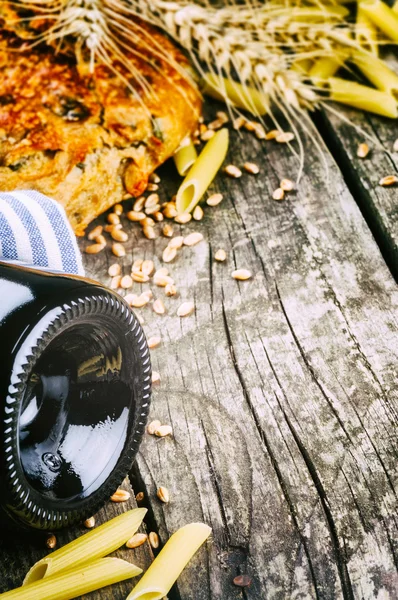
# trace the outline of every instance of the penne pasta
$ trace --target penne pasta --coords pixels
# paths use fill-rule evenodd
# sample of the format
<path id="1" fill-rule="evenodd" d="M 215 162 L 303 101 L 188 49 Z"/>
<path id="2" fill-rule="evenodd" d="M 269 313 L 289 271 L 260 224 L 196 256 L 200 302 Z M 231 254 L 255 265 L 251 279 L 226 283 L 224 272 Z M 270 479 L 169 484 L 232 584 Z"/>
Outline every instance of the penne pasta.
<path id="1" fill-rule="evenodd" d="M 178 148 L 173 157 L 178 172 L 181 176 L 185 176 L 190 167 L 194 164 L 197 158 L 197 154 L 196 149 L 191 140 L 189 138 L 188 143 L 181 145 L 179 149 Z"/>
<path id="2" fill-rule="evenodd" d="M 398 13 L 393 11 L 390 7 L 381 0 L 362 0 L 359 5 L 363 13 L 388 37 L 394 41 L 398 42 Z"/>
<path id="3" fill-rule="evenodd" d="M 217 131 L 215 135 L 209 140 L 200 154 L 196 161 L 187 174 L 177 193 L 176 204 L 177 210 L 179 214 L 187 212 L 191 212 L 201 199 L 213 180 L 224 160 L 228 149 L 229 136 L 228 130 L 224 128 Z"/>
<path id="4" fill-rule="evenodd" d="M 398 0 L 395 0 L 395 2 L 393 6 L 392 7 L 393 12 L 398 13 Z"/>
<path id="5" fill-rule="evenodd" d="M 23 585 L 27 585 L 47 577 L 52 576 L 56 573 L 74 568 L 81 565 L 103 557 L 122 546 L 137 530 L 148 510 L 142 508 L 138 508 L 126 512 L 116 517 L 83 535 L 55 551 L 33 565 L 25 577 Z"/>
<path id="6" fill-rule="evenodd" d="M 396 99 L 389 94 L 354 82 L 333 77 L 328 80 L 328 85 L 330 93 L 330 99 L 345 104 L 370 112 L 382 115 L 387 117 L 394 118 L 398 118 L 398 107 Z"/>
<path id="7" fill-rule="evenodd" d="M 385 62 L 376 57 L 366 53 L 355 52 L 351 59 L 352 61 L 372 84 L 380 90 L 395 95 L 396 100 L 398 100 L 398 75 L 388 67 Z"/>
<path id="8" fill-rule="evenodd" d="M 314 63 L 314 60 L 310 58 L 306 58 L 304 59 L 298 59 L 293 62 L 291 66 L 291 70 L 299 73 L 303 75 L 308 75 L 309 72 L 311 68 Z"/>
<path id="9" fill-rule="evenodd" d="M 267 113 L 268 99 L 266 95 L 255 88 L 238 83 L 231 79 L 224 78 L 211 73 L 208 73 L 202 81 L 202 92 L 220 101 L 228 101 L 234 106 L 241 109 L 246 110 L 257 116 L 261 116 Z"/>
<path id="10" fill-rule="evenodd" d="M 73 570 L 58 573 L 52 576 L 1 594 L 0 599 L 5 600 L 71 600 L 87 593 L 136 576 L 142 573 L 142 569 L 121 559 L 115 558 L 101 558 Z"/>
<path id="11" fill-rule="evenodd" d="M 349 53 L 340 52 L 335 54 L 334 56 L 326 56 L 319 59 L 315 61 L 308 74 L 312 81 L 318 84 L 326 83 L 325 79 L 326 80 L 335 75 L 339 69 L 344 63 Z"/>
<path id="12" fill-rule="evenodd" d="M 203 544 L 210 534 L 211 528 L 202 523 L 193 523 L 183 527 L 172 535 L 164 547 L 138 583 L 129 595 L 126 600 L 160 600 L 165 597 L 189 561 L 199 548 Z"/>
<path id="13" fill-rule="evenodd" d="M 373 55 L 378 56 L 379 52 L 378 36 L 376 27 L 366 14 L 363 11 L 360 5 L 358 5 L 357 10 L 355 34 L 357 42 L 366 50 L 372 53 Z"/>

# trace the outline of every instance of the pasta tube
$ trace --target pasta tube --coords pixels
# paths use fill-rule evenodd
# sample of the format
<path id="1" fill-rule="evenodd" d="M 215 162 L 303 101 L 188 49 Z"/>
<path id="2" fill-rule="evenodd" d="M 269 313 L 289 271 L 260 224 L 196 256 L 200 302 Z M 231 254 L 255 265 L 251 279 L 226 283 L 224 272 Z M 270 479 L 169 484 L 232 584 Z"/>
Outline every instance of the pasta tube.
<path id="1" fill-rule="evenodd" d="M 314 82 L 321 83 L 325 83 L 324 79 L 325 80 L 335 75 L 338 70 L 344 63 L 347 57 L 348 53 L 340 52 L 333 56 L 326 56 L 319 59 L 315 62 L 309 71 L 309 76 Z"/>
<path id="2" fill-rule="evenodd" d="M 183 144 L 178 148 L 173 157 L 178 173 L 182 176 L 186 175 L 188 170 L 195 162 L 197 158 L 197 154 L 196 149 L 194 145 L 190 139 L 188 139 L 188 143 Z"/>
<path id="3" fill-rule="evenodd" d="M 211 528 L 204 524 L 200 523 L 192 523 L 181 528 L 175 533 L 170 538 L 164 547 L 127 598 L 127 600 L 160 600 L 167 595 L 169 591 L 189 561 L 199 548 L 203 544 L 210 534 Z"/>
<path id="4" fill-rule="evenodd" d="M 355 31 L 356 37 L 357 42 L 366 50 L 370 52 L 376 56 L 378 56 L 378 36 L 377 31 L 374 24 L 369 18 L 363 11 L 359 4 L 357 10 L 356 23 L 356 27 Z"/>
<path id="5" fill-rule="evenodd" d="M 387 66 L 386 63 L 378 58 L 366 53 L 355 52 L 351 59 L 354 63 L 371 83 L 380 90 L 384 91 L 396 96 L 396 100 L 398 100 L 398 75 Z"/>
<path id="6" fill-rule="evenodd" d="M 228 148 L 229 137 L 228 130 L 224 128 L 219 130 L 207 143 L 194 164 L 187 174 L 177 193 L 176 204 L 178 213 L 191 212 L 196 205 L 200 200 L 210 185 L 222 164 L 225 158 Z"/>
<path id="7" fill-rule="evenodd" d="M 392 5 L 392 10 L 398 14 L 398 0 L 396 0 L 393 6 Z"/>
<path id="8" fill-rule="evenodd" d="M 364 14 L 388 37 L 394 41 L 398 42 L 398 14 L 395 12 L 386 4 L 381 0 L 362 0 L 359 6 Z"/>
<path id="9" fill-rule="evenodd" d="M 136 576 L 142 573 L 142 569 L 121 559 L 115 558 L 103 558 L 91 562 L 74 570 L 69 570 L 16 589 L 0 594 L 0 600 L 70 600 L 90 592 L 101 588 Z"/>
<path id="10" fill-rule="evenodd" d="M 298 59 L 293 62 L 291 66 L 291 70 L 299 73 L 303 75 L 308 75 L 309 72 L 311 68 L 314 63 L 313 59 L 307 58 L 303 59 Z"/>
<path id="11" fill-rule="evenodd" d="M 398 107 L 396 99 L 389 94 L 354 82 L 333 77 L 328 80 L 328 84 L 330 92 L 330 99 L 361 109 L 388 117 L 393 118 L 398 118 Z"/>
<path id="12" fill-rule="evenodd" d="M 240 84 L 230 79 L 224 78 L 211 73 L 208 73 L 202 81 L 202 92 L 218 100 L 223 101 L 227 100 L 236 107 L 245 110 L 257 116 L 261 116 L 267 113 L 268 99 L 266 95 L 255 88 Z"/>
<path id="13" fill-rule="evenodd" d="M 65 545 L 39 561 L 29 570 L 22 585 L 27 585 L 62 571 L 68 570 L 103 557 L 120 547 L 135 533 L 142 521 L 147 511 L 144 507 L 125 512 Z"/>

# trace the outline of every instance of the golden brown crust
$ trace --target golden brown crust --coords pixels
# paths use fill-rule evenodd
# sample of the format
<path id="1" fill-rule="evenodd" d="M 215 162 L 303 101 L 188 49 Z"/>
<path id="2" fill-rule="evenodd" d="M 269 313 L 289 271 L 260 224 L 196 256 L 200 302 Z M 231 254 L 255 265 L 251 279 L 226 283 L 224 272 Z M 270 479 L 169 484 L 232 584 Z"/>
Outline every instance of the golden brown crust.
<path id="1" fill-rule="evenodd" d="M 0 192 L 15 189 L 36 189 L 62 202 L 77 234 L 82 234 L 88 223 L 100 213 L 121 200 L 127 192 L 134 196 L 142 193 L 153 170 L 173 154 L 183 138 L 196 127 L 201 104 L 198 94 L 183 76 L 163 60 L 149 56 L 147 61 L 134 55 L 128 57 L 131 62 L 150 83 L 152 91 L 150 97 L 133 81 L 131 73 L 118 64 L 123 77 L 118 77 L 105 65 L 97 65 L 93 74 L 80 75 L 73 58 L 54 54 L 50 48 L 28 49 L 25 43 L 3 31 L 0 35 Z M 146 30 L 182 65 L 186 66 L 186 60 L 172 44 L 158 32 L 145 26 Z M 126 80 L 134 84 L 138 99 L 126 84 Z M 147 56 L 148 52 L 144 47 L 139 50 Z"/>

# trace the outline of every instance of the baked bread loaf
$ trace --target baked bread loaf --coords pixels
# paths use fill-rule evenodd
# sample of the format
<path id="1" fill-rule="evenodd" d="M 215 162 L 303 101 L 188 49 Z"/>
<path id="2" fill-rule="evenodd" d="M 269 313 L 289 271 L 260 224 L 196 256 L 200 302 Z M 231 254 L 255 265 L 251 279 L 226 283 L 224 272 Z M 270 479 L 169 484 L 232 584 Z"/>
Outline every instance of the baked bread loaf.
<path id="1" fill-rule="evenodd" d="M 47 46 L 29 48 L 28 43 L 3 29 L 0 33 L 0 191 L 35 189 L 59 201 L 64 207 L 76 234 L 81 235 L 90 221 L 101 213 L 129 195 L 138 196 L 145 190 L 149 175 L 174 152 L 182 140 L 196 128 L 201 107 L 199 94 L 183 75 L 166 61 L 150 55 L 145 45 L 126 57 L 151 86 L 151 92 L 149 96 L 122 64 L 115 65 L 122 76 L 103 64 L 97 64 L 92 74 L 77 67 L 74 57 L 56 53 Z M 143 29 L 183 67 L 189 68 L 187 60 L 175 46 L 157 31 L 144 24 Z M 132 93 L 132 84 L 139 97 Z"/>

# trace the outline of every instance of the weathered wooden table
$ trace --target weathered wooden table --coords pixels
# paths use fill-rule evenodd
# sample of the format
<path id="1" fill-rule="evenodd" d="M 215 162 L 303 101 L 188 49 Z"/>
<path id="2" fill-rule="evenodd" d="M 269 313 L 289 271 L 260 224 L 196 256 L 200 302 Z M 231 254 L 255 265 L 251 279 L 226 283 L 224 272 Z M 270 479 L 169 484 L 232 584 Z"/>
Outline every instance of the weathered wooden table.
<path id="1" fill-rule="evenodd" d="M 169 595 L 170 600 L 363 599 L 387 600 L 398 597 L 397 428 L 398 289 L 393 276 L 398 277 L 398 189 L 379 187 L 380 177 L 398 172 L 398 157 L 375 148 L 366 160 L 356 158 L 357 145 L 364 140 L 353 128 L 324 113 L 315 120 L 325 141 L 323 151 L 328 167 L 328 175 L 313 142 L 305 139 L 305 172 L 298 190 L 279 203 L 270 199 L 281 178 L 295 176 L 298 162 L 285 145 L 259 141 L 247 132 L 232 135 L 229 161 L 239 165 L 248 160 L 258 163 L 262 172 L 233 181 L 220 174 L 211 189 L 223 192 L 225 199 L 218 208 L 206 208 L 204 220 L 174 227 L 182 232 L 201 231 L 206 239 L 195 247 L 183 249 L 170 268 L 179 290 L 179 298 L 165 298 L 167 315 L 157 316 L 149 306 L 140 310 L 147 335 L 161 335 L 162 346 L 152 351 L 153 368 L 161 374 L 161 383 L 154 389 L 151 416 L 173 426 L 174 436 L 161 439 L 146 435 L 130 479 L 135 493 L 143 491 L 148 512 L 147 528 L 158 532 L 163 543 L 182 524 L 203 520 L 213 528 L 212 538 L 191 563 Z M 2 591 L 19 584 L 30 565 L 46 553 L 42 537 L 28 540 L 18 534 L 2 542 L 0 587 Z M 168 240 L 162 236 L 152 242 L 144 238 L 138 225 L 125 222 L 130 235 L 126 257 L 118 259 L 128 273 L 133 259 L 159 257 Z M 391 150 L 398 128 L 393 122 L 347 110 L 344 114 Z M 109 284 L 106 268 L 116 260 L 108 249 L 97 256 L 84 255 L 88 275 Z M 161 169 L 161 199 L 169 199 L 178 183 L 172 164 Z M 123 600 L 133 586 L 128 582 L 83 598 Z M 152 557 L 149 545 L 135 550 L 121 550 L 118 554 L 147 567 Z M 196 313 L 182 320 L 175 314 L 182 300 L 194 300 Z M 136 504 L 133 499 L 124 506 L 109 503 L 98 517 L 102 520 Z M 250 268 L 255 278 L 240 283 L 231 278 L 233 268 Z M 170 505 L 160 504 L 154 491 L 162 484 L 172 493 Z M 248 574 L 252 580 L 250 587 L 237 588 L 232 581 L 237 574 Z M 227 263 L 215 263 L 214 252 L 223 247 L 228 253 Z M 74 537 L 82 528 L 59 535 L 60 543 Z M 164 292 L 152 285 L 157 296 L 164 298 Z"/>

